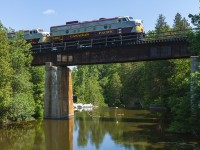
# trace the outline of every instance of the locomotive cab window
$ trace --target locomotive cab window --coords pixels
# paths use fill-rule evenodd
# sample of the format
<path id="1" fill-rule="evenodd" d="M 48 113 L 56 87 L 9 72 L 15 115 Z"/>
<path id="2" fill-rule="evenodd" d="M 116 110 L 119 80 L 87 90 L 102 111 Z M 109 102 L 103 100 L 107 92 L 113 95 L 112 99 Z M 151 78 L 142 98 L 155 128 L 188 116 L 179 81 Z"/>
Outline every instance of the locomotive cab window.
<path id="1" fill-rule="evenodd" d="M 123 18 L 122 21 L 125 22 L 128 20 L 125 18 Z"/>
<path id="2" fill-rule="evenodd" d="M 38 29 L 38 32 L 44 32 L 44 30 L 42 29 Z"/>
<path id="3" fill-rule="evenodd" d="M 142 24 L 137 22 L 135 24 L 136 26 L 140 26 Z"/>
<path id="4" fill-rule="evenodd" d="M 129 20 L 133 20 L 133 17 L 129 17 Z"/>

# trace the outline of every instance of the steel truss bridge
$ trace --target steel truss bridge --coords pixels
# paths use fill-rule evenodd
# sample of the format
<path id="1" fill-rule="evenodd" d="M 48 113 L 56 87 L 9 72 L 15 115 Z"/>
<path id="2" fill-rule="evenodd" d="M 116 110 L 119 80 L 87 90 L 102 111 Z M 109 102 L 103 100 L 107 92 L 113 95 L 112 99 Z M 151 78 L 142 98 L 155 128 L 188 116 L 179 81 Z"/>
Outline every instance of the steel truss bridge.
<path id="1" fill-rule="evenodd" d="M 126 35 L 122 36 L 120 35 L 116 36 L 99 38 L 95 39 L 88 39 L 68 41 L 63 41 L 51 43 L 45 43 L 34 45 L 33 44 L 31 50 L 33 54 L 33 58 L 32 65 L 34 66 L 43 65 L 47 62 L 53 62 L 54 65 L 59 66 L 86 65 L 84 64 L 97 64 L 112 63 L 131 62 L 146 61 L 155 60 L 172 59 L 183 58 L 189 58 L 191 54 L 189 44 L 186 39 L 187 34 L 190 30 L 182 30 L 174 31 L 156 34 L 149 34 L 144 38 L 138 35 Z"/>

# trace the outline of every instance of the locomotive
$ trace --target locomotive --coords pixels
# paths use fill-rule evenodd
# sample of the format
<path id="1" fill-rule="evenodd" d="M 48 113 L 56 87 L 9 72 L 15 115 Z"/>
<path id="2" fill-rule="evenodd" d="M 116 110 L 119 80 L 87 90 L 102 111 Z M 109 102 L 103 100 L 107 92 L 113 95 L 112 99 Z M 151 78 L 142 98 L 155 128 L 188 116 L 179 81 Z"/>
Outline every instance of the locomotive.
<path id="1" fill-rule="evenodd" d="M 50 43 L 65 42 L 89 39 L 100 39 L 104 37 L 112 37 L 112 39 L 114 39 L 113 37 L 116 37 L 128 35 L 133 35 L 137 36 L 144 37 L 145 34 L 142 20 L 136 19 L 131 18 L 133 17 L 127 16 L 120 16 L 122 17 L 108 18 L 101 18 L 97 20 L 87 21 L 83 22 L 75 21 L 66 22 L 66 24 L 64 25 L 54 26 L 50 27 L 50 34 L 49 32 L 45 32 L 41 29 L 28 30 L 24 31 L 24 39 L 26 40 L 33 45 L 36 44 Z M 8 33 L 8 37 L 10 40 L 14 36 L 14 32 L 10 33 Z"/>
<path id="2" fill-rule="evenodd" d="M 45 30 L 41 29 L 37 28 L 39 29 L 27 30 L 21 30 L 19 31 L 24 33 L 24 38 L 28 43 L 35 44 L 46 42 L 49 42 L 50 41 L 49 36 L 50 38 L 50 34 L 49 32 L 45 32 L 43 31 Z M 15 32 L 9 32 L 8 35 L 8 39 L 12 40 L 14 38 L 15 34 Z"/>

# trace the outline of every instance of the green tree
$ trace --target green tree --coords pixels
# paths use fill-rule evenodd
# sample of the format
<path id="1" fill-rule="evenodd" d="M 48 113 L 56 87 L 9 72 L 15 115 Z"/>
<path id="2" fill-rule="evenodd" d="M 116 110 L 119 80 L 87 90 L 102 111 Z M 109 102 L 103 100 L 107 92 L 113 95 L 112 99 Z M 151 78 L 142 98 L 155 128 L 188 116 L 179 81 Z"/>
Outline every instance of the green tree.
<path id="1" fill-rule="evenodd" d="M 200 115 L 200 107 L 199 109 L 200 101 L 199 102 L 200 96 L 199 94 L 200 90 L 200 74 L 197 72 L 196 72 L 192 74 L 188 84 L 191 86 L 193 94 L 191 97 L 189 93 L 188 95 L 188 99 L 192 101 L 185 100 L 188 102 L 189 109 L 187 106 L 187 109 L 185 110 L 190 110 L 189 115 L 190 116 L 185 117 L 185 120 L 189 120 L 189 124 L 188 122 L 190 128 L 186 128 L 188 132 L 191 132 L 196 134 L 200 133 L 200 128 L 199 130 L 200 123 L 199 119 Z M 200 38 L 200 31 L 198 30 L 193 32 L 188 36 L 188 41 L 190 42 L 190 46 L 193 55 L 200 55 L 200 42 L 199 44 Z M 189 16 L 193 25 L 199 28 L 200 26 L 200 13 L 198 14 L 194 14 L 196 15 L 189 14 Z M 184 125 L 180 123 L 182 122 L 181 121 L 178 120 L 176 125 L 178 124 Z"/>
<path id="2" fill-rule="evenodd" d="M 174 65 L 173 72 L 172 76 L 168 80 L 171 86 L 170 85 L 169 91 L 171 94 L 169 98 L 168 97 L 169 102 L 168 102 L 171 109 L 171 113 L 170 119 L 171 121 L 169 129 L 170 130 L 174 132 L 184 132 L 192 133 L 199 132 L 199 122 L 197 118 L 197 116 L 198 116 L 199 119 L 199 110 L 196 106 L 199 104 L 195 104 L 195 109 L 198 115 L 195 117 L 191 114 L 191 98 L 190 94 L 191 90 L 190 88 L 193 78 L 199 79 L 199 78 L 198 74 L 193 74 L 191 79 L 190 74 L 190 64 L 189 60 L 185 59 L 180 59 L 182 60 L 175 60 L 171 61 Z M 178 13 L 175 17 L 173 28 L 175 30 L 180 29 L 182 30 L 191 28 L 185 19 L 179 14 Z M 189 41 L 193 41 L 194 43 L 193 42 L 194 47 L 199 46 L 195 45 L 197 41 L 196 42 L 195 35 L 197 33 L 190 33 L 188 37 Z M 195 83 L 193 86 L 193 91 L 198 91 L 199 82 L 192 82 Z M 200 99 L 199 98 L 198 94 L 194 96 L 196 96 L 196 100 Z"/>
<path id="3" fill-rule="evenodd" d="M 181 30 L 190 29 L 191 28 L 189 23 L 188 22 L 185 17 L 182 17 L 180 13 L 177 13 L 175 16 L 173 27 L 173 30 Z"/>
<path id="4" fill-rule="evenodd" d="M 97 105 L 103 105 L 105 104 L 104 101 L 102 88 L 100 85 L 100 74 L 99 69 L 102 67 L 98 65 L 91 65 L 89 66 L 79 66 L 73 70 L 73 80 L 74 96 L 75 94 L 78 98 L 78 101 L 84 103 L 91 103 Z"/>
<path id="5" fill-rule="evenodd" d="M 143 84 L 144 78 L 144 63 L 142 62 L 138 62 L 140 63 L 128 63 L 122 64 L 121 69 L 121 83 L 122 81 L 121 103 L 127 107 L 133 108 L 133 107 L 137 108 L 141 108 L 141 107 L 143 103 L 144 88 L 142 87 L 146 84 Z"/>
<path id="6" fill-rule="evenodd" d="M 166 96 L 168 95 L 167 90 L 169 85 L 167 81 L 171 74 L 172 64 L 167 60 L 164 60 L 160 61 L 144 62 L 144 71 L 143 82 L 141 83 L 143 88 L 144 88 L 144 95 L 143 100 L 144 98 L 144 105 L 147 107 L 152 103 L 166 104 Z M 164 15 L 160 14 L 155 25 L 155 38 L 161 37 L 165 37 L 168 33 L 165 32 L 170 31 L 170 27 L 165 20 L 166 19 Z"/>
<path id="7" fill-rule="evenodd" d="M 9 52 L 10 48 L 9 47 L 9 43 L 7 37 L 7 31 L 4 26 L 0 23 L 0 122 L 8 116 L 8 110 L 10 109 L 10 105 L 12 97 L 11 79 L 12 73 L 13 75 L 13 70 L 11 66 L 11 62 Z"/>
<path id="8" fill-rule="evenodd" d="M 193 25 L 199 28 L 200 26 L 200 13 L 198 14 L 194 14 L 196 15 L 189 14 L 188 17 L 191 18 L 191 21 Z"/>
<path id="9" fill-rule="evenodd" d="M 33 89 L 33 93 L 34 99 L 36 105 L 35 106 L 35 112 L 34 117 L 37 118 L 42 118 L 43 116 L 44 108 L 43 110 L 44 106 L 44 88 L 45 82 L 44 84 L 45 78 L 45 69 L 42 65 L 42 67 L 31 67 L 30 71 L 32 76 Z"/>
<path id="10" fill-rule="evenodd" d="M 157 20 L 157 23 L 155 25 L 155 31 L 157 39 L 158 37 L 162 37 L 161 38 L 167 34 L 167 31 L 171 30 L 170 29 L 170 27 L 165 20 L 166 20 L 166 17 L 164 15 L 160 14 Z"/>
<path id="11" fill-rule="evenodd" d="M 13 92 L 12 96 L 13 98 L 11 104 L 10 119 L 17 120 L 21 119 L 24 120 L 30 118 L 34 114 L 34 110 L 35 106 L 33 95 L 33 85 L 31 81 L 30 66 L 31 68 L 32 56 L 30 50 L 30 44 L 27 44 L 23 37 L 23 33 L 19 32 L 17 32 L 14 38 L 15 39 L 10 40 L 9 43 L 10 47 L 10 51 L 11 65 L 13 69 L 13 73 L 11 83 Z"/>
<path id="12" fill-rule="evenodd" d="M 168 31 L 170 31 L 170 27 L 165 20 L 166 20 L 166 18 L 163 14 L 159 14 L 157 21 L 155 25 L 155 30 L 151 30 L 147 32 L 146 39 L 148 40 L 152 40 L 165 38 L 165 36 L 169 34 Z"/>
<path id="13" fill-rule="evenodd" d="M 198 30 L 193 32 L 189 35 L 188 40 L 190 42 L 191 46 L 192 54 L 195 55 L 200 55 L 200 41 L 199 43 L 200 39 L 200 31 Z M 196 15 L 189 14 L 189 18 L 191 18 L 191 20 L 192 24 L 198 28 L 200 27 L 200 13 L 198 14 L 194 14 Z"/>
<path id="14" fill-rule="evenodd" d="M 109 80 L 108 85 L 107 83 L 108 88 L 107 89 L 109 90 L 107 94 L 108 104 L 110 106 L 118 106 L 122 103 L 120 102 L 121 90 L 122 86 L 120 76 L 119 77 L 118 73 L 114 73 Z"/>
<path id="15" fill-rule="evenodd" d="M 86 88 L 87 78 L 88 66 L 77 66 L 77 68 L 73 69 L 72 75 L 73 79 L 72 78 L 73 82 L 73 94 L 78 97 L 78 102 L 86 103 L 85 102 L 85 94 Z"/>
<path id="16" fill-rule="evenodd" d="M 170 108 L 170 113 L 168 113 L 172 115 L 170 117 L 171 123 L 170 121 L 170 126 L 169 130 L 171 130 L 174 132 L 189 132 L 190 128 L 191 128 L 189 124 L 190 116 L 190 91 L 190 79 L 189 81 L 190 73 L 190 64 L 189 60 L 185 59 L 181 59 L 179 60 L 175 60 L 171 62 L 174 64 L 173 73 L 169 79 L 168 79 L 170 86 L 169 91 L 170 95 L 168 99 L 169 106 Z"/>
<path id="17" fill-rule="evenodd" d="M 169 95 L 168 91 L 169 87 L 168 79 L 169 79 L 172 74 L 173 66 L 173 65 L 170 61 L 164 60 L 160 61 L 150 62 L 145 62 L 145 71 L 144 82 L 142 83 L 146 84 L 142 87 L 144 87 L 144 98 L 146 106 L 149 106 L 149 104 L 156 103 L 166 105 L 166 100 Z"/>
<path id="18" fill-rule="evenodd" d="M 84 96 L 85 94 L 85 102 L 87 103 L 91 103 L 97 106 L 102 106 L 106 105 L 104 103 L 104 98 L 102 93 L 102 89 L 97 80 L 88 80 L 86 86 L 87 91 L 86 89 Z"/>

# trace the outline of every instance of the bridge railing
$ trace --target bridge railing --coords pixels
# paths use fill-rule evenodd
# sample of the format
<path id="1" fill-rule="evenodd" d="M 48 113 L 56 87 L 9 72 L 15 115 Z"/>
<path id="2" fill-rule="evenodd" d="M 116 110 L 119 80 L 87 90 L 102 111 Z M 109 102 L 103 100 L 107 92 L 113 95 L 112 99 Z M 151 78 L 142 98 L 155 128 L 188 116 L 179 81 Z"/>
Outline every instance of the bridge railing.
<path id="1" fill-rule="evenodd" d="M 172 30 L 164 32 L 157 32 L 153 31 L 146 34 L 145 39 L 146 40 L 155 40 L 166 39 L 181 38 L 185 38 L 187 37 L 189 33 L 193 32 L 198 31 L 200 30 L 200 28 L 188 28 L 190 29 L 178 30 Z"/>
<path id="2" fill-rule="evenodd" d="M 43 43 L 35 45 L 32 46 L 32 49 L 31 49 L 34 54 L 38 53 L 42 53 L 58 51 L 76 50 L 85 49 L 98 48 L 113 47 L 127 45 L 137 44 L 141 42 L 165 39 L 186 38 L 188 33 L 199 30 L 199 28 L 193 28 L 195 29 L 177 30 L 173 30 L 165 32 L 152 32 L 145 35 L 145 37 L 144 38 L 142 34 L 134 35 L 136 34 L 124 35 L 119 35 L 110 37 L 96 38 L 79 40 L 54 42 L 55 43 Z"/>
<path id="3" fill-rule="evenodd" d="M 116 35 L 118 36 L 111 37 L 95 38 L 89 39 L 77 40 L 65 42 L 61 41 L 62 42 L 47 43 L 43 43 L 35 45 L 33 45 L 31 50 L 32 50 L 33 53 L 39 53 L 53 51 L 58 51 L 73 50 L 93 48 L 101 48 L 106 47 L 119 46 L 125 44 L 130 44 L 134 41 L 135 42 L 144 39 L 141 35 L 126 35 L 124 36 L 120 35 Z"/>

